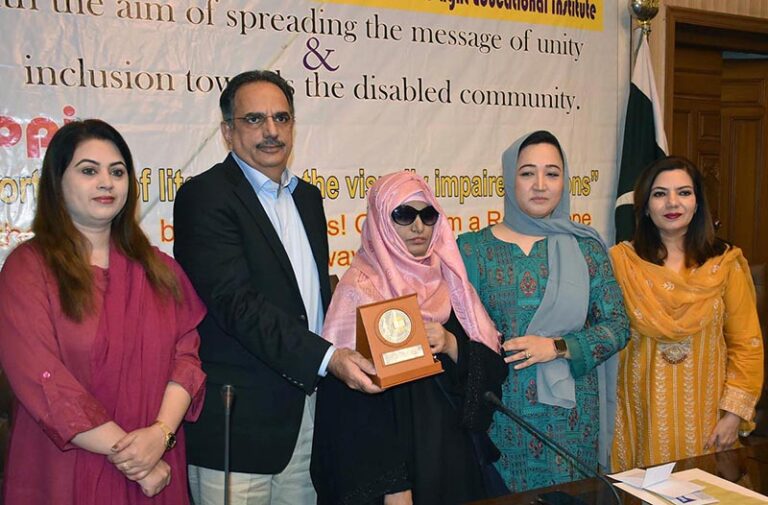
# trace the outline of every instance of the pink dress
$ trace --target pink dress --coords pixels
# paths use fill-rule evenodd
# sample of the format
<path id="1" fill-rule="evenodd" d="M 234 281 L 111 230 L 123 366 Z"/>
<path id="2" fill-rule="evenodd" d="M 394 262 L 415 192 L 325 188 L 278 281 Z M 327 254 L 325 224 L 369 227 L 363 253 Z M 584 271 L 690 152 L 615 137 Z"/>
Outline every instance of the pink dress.
<path id="1" fill-rule="evenodd" d="M 8 258 L 0 274 L 0 362 L 16 396 L 4 489 L 4 505 L 94 504 L 188 504 L 183 430 L 179 429 L 177 446 L 162 457 L 171 467 L 171 484 L 151 500 L 143 495 L 139 485 L 126 479 L 104 456 L 85 451 L 69 443 L 75 435 L 113 420 L 127 432 L 152 424 L 156 418 L 167 383 L 172 380 L 186 389 L 193 399 L 185 419 L 196 420 L 204 397 L 204 377 L 198 356 L 199 337 L 196 328 L 206 312 L 183 272 L 171 258 L 157 251 L 180 278 L 184 299 L 181 304 L 159 297 L 148 282 L 142 268 L 111 247 L 109 269 L 93 268 L 95 291 L 93 310 L 78 324 L 62 314 L 56 280 L 32 242 L 20 245 Z"/>

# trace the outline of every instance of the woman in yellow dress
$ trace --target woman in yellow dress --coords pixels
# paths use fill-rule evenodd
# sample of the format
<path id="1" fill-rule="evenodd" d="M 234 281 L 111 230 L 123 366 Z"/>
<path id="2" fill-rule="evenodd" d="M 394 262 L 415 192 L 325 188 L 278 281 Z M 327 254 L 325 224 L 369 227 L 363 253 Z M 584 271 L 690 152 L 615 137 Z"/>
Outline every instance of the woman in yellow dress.
<path id="1" fill-rule="evenodd" d="M 667 157 L 650 164 L 639 177 L 634 193 L 636 228 L 632 243 L 624 242 L 612 248 L 611 255 L 617 279 L 622 289 L 631 327 L 630 342 L 620 356 L 616 425 L 612 453 L 613 470 L 652 465 L 730 448 L 737 442 L 739 431 L 750 431 L 763 380 L 763 346 L 756 308 L 755 292 L 748 265 L 740 249 L 716 238 L 704 191 L 701 173 L 689 160 L 677 157 Z"/>

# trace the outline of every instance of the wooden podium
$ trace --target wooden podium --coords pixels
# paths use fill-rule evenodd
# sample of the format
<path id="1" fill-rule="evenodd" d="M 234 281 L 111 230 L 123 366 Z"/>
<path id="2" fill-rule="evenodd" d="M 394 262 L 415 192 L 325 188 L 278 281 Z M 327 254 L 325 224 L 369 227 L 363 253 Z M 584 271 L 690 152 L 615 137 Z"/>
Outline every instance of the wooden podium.
<path id="1" fill-rule="evenodd" d="M 361 306 L 357 309 L 356 347 L 358 352 L 373 362 L 376 372 L 372 379 L 375 384 L 385 389 L 396 385 L 437 374 L 443 371 L 441 363 L 433 357 L 426 336 L 424 325 L 416 295 L 412 294 L 389 300 Z"/>

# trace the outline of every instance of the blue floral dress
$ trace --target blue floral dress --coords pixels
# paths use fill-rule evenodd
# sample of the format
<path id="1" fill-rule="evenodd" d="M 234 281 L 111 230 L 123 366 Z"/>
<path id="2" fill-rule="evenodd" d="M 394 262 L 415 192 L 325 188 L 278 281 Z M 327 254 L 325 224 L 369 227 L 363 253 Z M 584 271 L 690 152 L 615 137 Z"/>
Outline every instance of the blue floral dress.
<path id="1" fill-rule="evenodd" d="M 619 286 L 616 282 L 606 251 L 595 239 L 577 238 L 580 248 L 587 263 L 590 279 L 590 293 L 587 319 L 583 329 L 563 336 L 571 354 L 569 362 L 576 388 L 576 408 L 569 409 L 538 403 L 536 365 L 517 371 L 510 365 L 508 376 L 502 387 L 504 404 L 556 440 L 596 470 L 599 423 L 598 381 L 595 367 L 625 346 L 628 337 L 629 327 Z M 547 239 L 536 242 L 527 257 L 517 245 L 498 240 L 489 228 L 459 236 L 459 246 L 471 281 L 504 340 L 524 335 L 543 297 L 548 280 Z M 584 478 L 577 470 L 534 437 L 505 417 L 497 413 L 488 433 L 502 454 L 495 465 L 511 492 L 517 492 Z"/>

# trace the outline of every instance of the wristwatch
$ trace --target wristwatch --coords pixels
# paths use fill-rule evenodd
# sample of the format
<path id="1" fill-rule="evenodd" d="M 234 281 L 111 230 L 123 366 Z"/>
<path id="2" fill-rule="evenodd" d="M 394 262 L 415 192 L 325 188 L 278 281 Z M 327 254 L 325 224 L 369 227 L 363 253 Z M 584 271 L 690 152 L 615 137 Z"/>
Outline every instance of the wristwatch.
<path id="1" fill-rule="evenodd" d="M 164 433 L 165 437 L 165 447 L 166 451 L 170 450 L 176 445 L 177 439 L 175 434 L 163 421 L 157 420 L 152 424 L 158 425 Z"/>
<path id="2" fill-rule="evenodd" d="M 567 355 L 568 350 L 566 342 L 563 338 L 555 338 L 554 341 L 555 349 L 557 354 L 557 358 L 563 358 Z"/>

